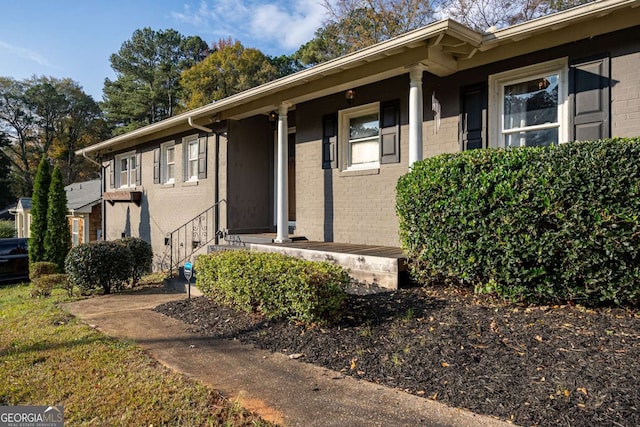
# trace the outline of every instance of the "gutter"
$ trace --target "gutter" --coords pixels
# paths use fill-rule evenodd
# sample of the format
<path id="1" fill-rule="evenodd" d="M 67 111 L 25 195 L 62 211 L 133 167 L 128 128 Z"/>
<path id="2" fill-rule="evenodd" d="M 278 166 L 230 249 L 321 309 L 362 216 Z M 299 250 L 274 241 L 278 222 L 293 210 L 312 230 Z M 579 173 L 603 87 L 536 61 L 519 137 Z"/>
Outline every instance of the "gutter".
<path id="1" fill-rule="evenodd" d="M 208 133 L 212 133 L 213 131 L 214 130 L 201 125 L 199 125 L 193 122 L 193 118 L 192 116 L 188 116 L 187 119 L 188 124 L 193 128 L 201 130 Z"/>

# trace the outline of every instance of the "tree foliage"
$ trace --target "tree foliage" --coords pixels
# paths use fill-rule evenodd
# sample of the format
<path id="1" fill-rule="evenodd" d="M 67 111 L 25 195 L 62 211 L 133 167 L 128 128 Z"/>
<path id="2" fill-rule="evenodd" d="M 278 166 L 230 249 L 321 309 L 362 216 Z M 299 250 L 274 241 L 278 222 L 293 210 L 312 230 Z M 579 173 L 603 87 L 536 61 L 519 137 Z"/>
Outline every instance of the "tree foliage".
<path id="1" fill-rule="evenodd" d="M 273 60 L 256 49 L 244 47 L 239 41 L 228 38 L 220 40 L 213 45 L 210 55 L 204 60 L 182 73 L 181 83 L 184 89 L 185 95 L 183 106 L 186 110 L 195 108 L 240 92 L 267 82 L 279 77 L 279 69 L 284 72 L 290 71 L 292 67 L 291 63 L 283 57 Z"/>
<path id="2" fill-rule="evenodd" d="M 47 228 L 48 196 L 51 179 L 50 167 L 48 158 L 43 156 L 38 167 L 34 186 L 31 207 L 31 218 L 29 248 L 29 259 L 31 263 L 43 261 L 46 261 L 45 238 Z"/>
<path id="3" fill-rule="evenodd" d="M 84 162 L 78 161 L 73 154 L 76 149 L 95 143 L 105 136 L 105 129 L 98 104 L 89 95 L 85 94 L 79 84 L 70 79 L 60 79 L 42 76 L 19 81 L 10 78 L 0 77 L 0 131 L 6 136 L 3 151 L 9 164 L 7 170 L 11 171 L 12 193 L 21 196 L 31 196 L 33 189 L 33 176 L 41 157 L 46 156 L 61 166 L 69 183 L 78 177 L 85 177 L 91 173 Z"/>
<path id="4" fill-rule="evenodd" d="M 580 5 L 593 0 L 517 0 L 513 1 L 497 0 L 444 0 L 441 6 L 442 14 L 479 31 L 485 31 L 491 27 L 502 28 L 534 19 L 548 14 Z"/>
<path id="5" fill-rule="evenodd" d="M 184 37 L 175 30 L 155 31 L 150 28 L 134 31 L 131 39 L 124 42 L 118 52 L 110 57 L 111 66 L 118 76 L 114 82 L 106 78 L 103 91 L 104 97 L 103 107 L 110 123 L 115 129 L 114 133 L 118 134 L 171 117 L 181 97 L 181 87 L 179 81 L 181 72 L 204 59 L 208 51 L 206 43 L 198 36 Z"/>
<path id="6" fill-rule="evenodd" d="M 323 2 L 329 17 L 321 29 L 317 30 L 313 39 L 300 47 L 294 56 L 302 65 L 311 66 L 358 50 L 425 25 L 433 20 L 434 14 L 431 3 L 418 0 L 339 0 Z"/>
<path id="7" fill-rule="evenodd" d="M 64 264 L 66 256 L 71 247 L 71 239 L 68 221 L 66 217 L 67 211 L 67 199 L 62 176 L 60 169 L 57 165 L 53 170 L 48 195 L 47 226 L 45 237 L 45 260 L 57 264 L 59 272 L 64 271 Z"/>

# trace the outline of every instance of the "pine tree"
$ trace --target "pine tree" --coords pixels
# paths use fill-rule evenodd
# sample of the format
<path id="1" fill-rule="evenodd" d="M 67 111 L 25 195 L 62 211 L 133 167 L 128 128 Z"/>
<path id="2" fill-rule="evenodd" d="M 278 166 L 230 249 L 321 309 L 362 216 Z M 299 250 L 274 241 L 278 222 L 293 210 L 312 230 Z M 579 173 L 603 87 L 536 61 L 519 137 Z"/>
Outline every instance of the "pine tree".
<path id="1" fill-rule="evenodd" d="M 29 259 L 31 263 L 45 261 L 45 235 L 47 228 L 48 196 L 51 178 L 50 167 L 47 157 L 43 156 L 40 162 L 36 175 L 32 197 L 30 234 L 29 247 Z"/>
<path id="2" fill-rule="evenodd" d="M 67 200 L 61 172 L 57 165 L 53 171 L 50 184 L 48 198 L 47 225 L 45 240 L 45 252 L 47 261 L 55 263 L 58 267 L 58 271 L 63 272 L 65 259 L 71 247 L 71 239 L 68 221 L 66 216 L 67 212 Z"/>

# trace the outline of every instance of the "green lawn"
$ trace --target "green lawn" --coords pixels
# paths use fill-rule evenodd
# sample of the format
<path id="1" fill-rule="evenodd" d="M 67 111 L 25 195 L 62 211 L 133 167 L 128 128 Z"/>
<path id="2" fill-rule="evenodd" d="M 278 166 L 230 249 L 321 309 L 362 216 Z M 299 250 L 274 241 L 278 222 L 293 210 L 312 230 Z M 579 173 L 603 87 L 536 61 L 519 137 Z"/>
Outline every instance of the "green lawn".
<path id="1" fill-rule="evenodd" d="M 0 406 L 13 405 L 64 405 L 66 425 L 155 426 L 165 425 L 206 426 L 210 425 L 249 426 L 268 424 L 204 386 L 161 366 L 132 343 L 110 338 L 80 322 L 58 307 L 57 303 L 69 299 L 62 290 L 54 290 L 52 298 L 30 298 L 28 285 L 0 286 Z"/>

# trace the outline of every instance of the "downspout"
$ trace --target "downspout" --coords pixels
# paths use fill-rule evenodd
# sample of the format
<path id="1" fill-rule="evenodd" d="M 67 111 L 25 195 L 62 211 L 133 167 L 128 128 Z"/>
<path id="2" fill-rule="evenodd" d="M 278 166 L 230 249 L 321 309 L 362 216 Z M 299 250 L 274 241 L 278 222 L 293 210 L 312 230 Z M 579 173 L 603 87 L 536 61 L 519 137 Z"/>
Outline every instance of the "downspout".
<path id="1" fill-rule="evenodd" d="M 106 181 L 104 172 L 105 168 L 102 164 L 92 159 L 86 155 L 86 151 L 83 151 L 82 154 L 84 158 L 88 160 L 92 163 L 100 167 L 100 176 L 102 188 L 102 195 L 106 190 Z M 106 208 L 104 199 L 101 194 L 101 227 L 102 229 L 101 240 L 104 241 L 106 240 Z"/>
<path id="2" fill-rule="evenodd" d="M 190 126 L 196 129 L 198 129 L 208 133 L 212 133 L 214 131 L 211 129 L 197 124 L 193 122 L 192 116 L 188 116 L 187 120 L 189 125 Z"/>

